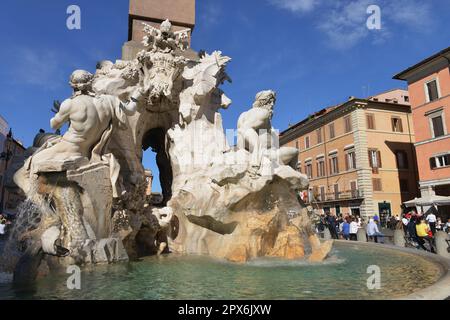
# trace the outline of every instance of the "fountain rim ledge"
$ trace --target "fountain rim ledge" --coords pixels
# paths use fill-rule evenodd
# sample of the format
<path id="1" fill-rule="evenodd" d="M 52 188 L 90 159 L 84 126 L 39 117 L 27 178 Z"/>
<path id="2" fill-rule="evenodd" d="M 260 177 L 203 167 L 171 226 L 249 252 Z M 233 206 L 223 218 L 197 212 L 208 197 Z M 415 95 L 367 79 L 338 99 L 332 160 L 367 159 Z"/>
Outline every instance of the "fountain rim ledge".
<path id="1" fill-rule="evenodd" d="M 392 245 L 381 244 L 377 243 L 341 240 L 334 240 L 336 243 L 351 246 L 363 246 L 377 248 L 382 248 L 390 250 L 397 251 L 429 259 L 427 261 L 435 265 L 440 268 L 442 273 L 438 280 L 432 285 L 407 295 L 394 298 L 391 300 L 445 300 L 450 297 L 450 259 L 435 254 L 412 248 L 400 247 Z"/>

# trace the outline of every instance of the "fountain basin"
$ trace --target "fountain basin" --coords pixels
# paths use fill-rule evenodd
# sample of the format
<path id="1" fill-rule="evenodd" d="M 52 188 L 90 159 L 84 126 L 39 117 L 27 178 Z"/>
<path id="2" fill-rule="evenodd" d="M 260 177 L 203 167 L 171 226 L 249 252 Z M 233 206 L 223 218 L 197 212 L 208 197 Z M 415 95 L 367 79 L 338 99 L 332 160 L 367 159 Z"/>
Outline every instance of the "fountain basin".
<path id="1" fill-rule="evenodd" d="M 321 263 L 310 263 L 303 260 L 288 261 L 270 258 L 257 259 L 244 264 L 235 264 L 206 257 L 173 255 L 148 257 L 138 262 L 123 263 L 83 268 L 81 279 L 81 290 L 68 290 L 66 284 L 69 274 L 56 274 L 37 281 L 35 287 L 19 291 L 13 289 L 10 284 L 0 284 L 0 299 L 7 299 L 195 299 L 321 299 L 325 300 L 344 299 L 365 299 L 369 300 L 390 299 L 444 299 L 450 296 L 450 260 L 415 250 L 368 243 L 337 241 L 329 259 Z M 367 279 L 371 276 L 367 272 L 367 268 L 372 265 L 378 265 L 381 270 L 381 290 L 371 290 L 367 288 Z"/>

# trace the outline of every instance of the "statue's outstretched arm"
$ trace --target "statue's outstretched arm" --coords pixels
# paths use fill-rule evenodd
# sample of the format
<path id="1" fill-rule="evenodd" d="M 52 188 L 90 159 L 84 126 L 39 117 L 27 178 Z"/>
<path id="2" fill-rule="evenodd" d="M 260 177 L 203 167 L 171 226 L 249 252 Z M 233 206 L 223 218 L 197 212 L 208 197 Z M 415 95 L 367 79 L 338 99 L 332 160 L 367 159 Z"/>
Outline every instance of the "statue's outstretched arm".
<path id="1" fill-rule="evenodd" d="M 66 100 L 61 105 L 60 109 L 56 115 L 51 119 L 50 124 L 52 128 L 56 130 L 61 128 L 63 124 L 69 120 L 70 116 L 71 102 Z"/>
<path id="2" fill-rule="evenodd" d="M 130 98 L 130 100 L 128 103 L 124 105 L 124 111 L 126 115 L 130 116 L 134 115 L 137 110 L 138 106 L 139 103 L 143 102 L 144 99 L 145 101 L 145 93 L 140 89 L 136 89 L 133 93 Z"/>

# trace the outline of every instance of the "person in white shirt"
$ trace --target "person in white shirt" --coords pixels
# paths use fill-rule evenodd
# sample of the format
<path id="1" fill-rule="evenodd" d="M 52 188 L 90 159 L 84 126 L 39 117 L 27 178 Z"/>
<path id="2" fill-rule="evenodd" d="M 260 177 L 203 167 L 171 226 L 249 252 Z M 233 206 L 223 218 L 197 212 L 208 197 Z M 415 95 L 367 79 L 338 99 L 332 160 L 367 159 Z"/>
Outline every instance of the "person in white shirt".
<path id="1" fill-rule="evenodd" d="M 429 225 L 433 235 L 434 236 L 436 232 L 436 225 L 437 219 L 433 212 L 431 212 L 427 215 L 426 220 Z"/>
<path id="2" fill-rule="evenodd" d="M 359 229 L 360 228 L 362 227 L 362 218 L 361 220 L 360 216 L 356 216 L 356 221 Z"/>
<path id="3" fill-rule="evenodd" d="M 355 218 L 353 217 L 352 217 L 350 225 L 350 232 L 349 230 L 350 236 L 350 240 L 353 241 L 357 241 L 358 223 L 357 223 Z"/>
<path id="4" fill-rule="evenodd" d="M 377 242 L 378 244 L 378 238 L 380 238 L 380 242 L 383 243 L 383 234 L 380 233 L 377 225 L 374 220 L 375 219 L 370 219 L 368 224 L 367 227 L 367 234 L 371 240 L 372 238 L 376 244 Z"/>
<path id="5" fill-rule="evenodd" d="M 447 230 L 445 230 L 449 235 L 450 233 L 450 218 L 449 218 L 447 223 L 445 225 L 445 229 Z"/>
<path id="6" fill-rule="evenodd" d="M 408 214 L 404 215 L 403 216 L 403 217 L 401 221 L 402 221 L 403 229 L 406 236 L 407 233 L 407 227 L 409 223 L 410 215 Z"/>

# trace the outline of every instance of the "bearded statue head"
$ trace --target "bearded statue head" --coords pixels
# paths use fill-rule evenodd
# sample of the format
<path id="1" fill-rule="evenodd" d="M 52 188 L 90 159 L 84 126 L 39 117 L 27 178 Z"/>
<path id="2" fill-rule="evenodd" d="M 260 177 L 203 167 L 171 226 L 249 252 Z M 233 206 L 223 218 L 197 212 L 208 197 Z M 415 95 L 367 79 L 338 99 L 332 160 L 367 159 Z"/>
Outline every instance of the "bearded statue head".
<path id="1" fill-rule="evenodd" d="M 270 90 L 266 90 L 258 93 L 257 94 L 255 98 L 255 102 L 253 104 L 253 108 L 263 108 L 272 111 L 274 105 L 276 101 L 276 94 L 274 91 Z"/>
<path id="2" fill-rule="evenodd" d="M 91 91 L 93 79 L 94 75 L 89 72 L 84 70 L 75 70 L 72 74 L 70 78 L 70 85 L 74 90 L 76 92 L 80 91 L 82 92 L 87 91 Z"/>

